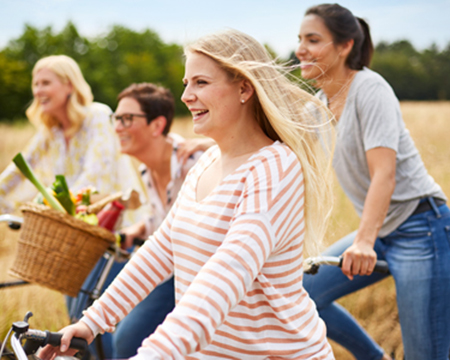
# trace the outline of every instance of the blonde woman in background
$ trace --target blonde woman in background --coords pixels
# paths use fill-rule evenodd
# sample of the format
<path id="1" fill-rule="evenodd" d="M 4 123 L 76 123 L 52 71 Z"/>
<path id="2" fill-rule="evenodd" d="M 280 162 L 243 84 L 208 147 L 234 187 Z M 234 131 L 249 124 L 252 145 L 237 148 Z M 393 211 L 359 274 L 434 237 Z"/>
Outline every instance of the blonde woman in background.
<path id="1" fill-rule="evenodd" d="M 93 102 L 93 97 L 90 87 L 85 80 L 77 63 L 70 57 L 63 55 L 44 57 L 36 63 L 32 73 L 32 89 L 34 100 L 26 112 L 29 121 L 36 127 L 37 132 L 22 153 L 40 180 L 49 187 L 57 174 L 65 175 L 69 188 L 74 192 L 88 186 L 93 186 L 103 195 L 130 188 L 138 188 L 139 184 L 129 159 L 120 154 L 120 148 L 109 120 L 111 110 L 105 105 Z M 37 193 L 35 187 L 25 179 L 12 162 L 0 176 L 0 213 L 12 212 L 18 208 L 21 203 L 32 200 Z"/>
<path id="2" fill-rule="evenodd" d="M 175 203 L 162 225 L 144 244 L 102 296 L 77 324 L 65 328 L 61 350 L 47 346 L 39 356 L 49 360 L 56 353 L 66 350 L 67 342 L 73 335 L 91 340 L 99 333 L 114 330 L 114 326 L 160 283 L 175 274 L 176 307 L 154 333 L 144 340 L 135 359 L 335 359 L 326 338 L 326 329 L 302 284 L 302 257 L 304 245 L 309 247 L 322 237 L 325 214 L 320 207 L 325 203 L 328 186 L 320 162 L 321 145 L 315 140 L 317 128 L 312 129 L 312 116 L 304 104 L 314 102 L 318 107 L 314 110 L 326 109 L 318 100 L 300 89 L 277 70 L 263 46 L 249 36 L 234 29 L 205 37 L 186 48 L 185 90 L 182 99 L 192 113 L 195 132 L 213 139 L 217 145 L 210 148 L 190 171 Z"/>

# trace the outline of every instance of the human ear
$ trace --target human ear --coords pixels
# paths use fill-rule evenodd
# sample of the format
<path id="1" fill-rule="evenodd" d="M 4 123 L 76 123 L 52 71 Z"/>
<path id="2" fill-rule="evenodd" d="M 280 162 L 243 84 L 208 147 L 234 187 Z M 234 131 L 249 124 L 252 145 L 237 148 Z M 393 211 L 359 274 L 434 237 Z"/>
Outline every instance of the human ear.
<path id="1" fill-rule="evenodd" d="M 340 50 L 339 55 L 345 58 L 346 59 L 352 50 L 352 49 L 354 45 L 354 39 L 351 39 L 346 42 L 342 44 L 340 44 L 341 49 Z"/>
<path id="2" fill-rule="evenodd" d="M 240 87 L 240 94 L 241 102 L 243 102 L 243 103 L 249 100 L 254 93 L 254 88 L 250 81 L 246 80 L 242 80 Z"/>
<path id="3" fill-rule="evenodd" d="M 163 116 L 159 116 L 153 120 L 149 125 L 150 126 L 152 126 L 152 135 L 156 137 L 162 134 L 167 123 L 167 121 L 165 117 Z"/>

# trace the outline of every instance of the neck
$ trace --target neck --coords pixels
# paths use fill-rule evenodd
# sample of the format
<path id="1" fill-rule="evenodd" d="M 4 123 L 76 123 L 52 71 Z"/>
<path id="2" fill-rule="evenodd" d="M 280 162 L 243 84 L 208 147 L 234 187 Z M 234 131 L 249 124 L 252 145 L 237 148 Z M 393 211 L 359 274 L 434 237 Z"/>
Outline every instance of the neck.
<path id="1" fill-rule="evenodd" d="M 173 149 L 172 139 L 167 136 L 160 135 L 158 138 L 153 140 L 154 141 L 149 142 L 149 146 L 136 157 L 140 161 L 145 164 L 147 168 L 151 171 L 151 173 L 156 175 L 160 178 L 170 176 L 171 157 Z"/>
<path id="2" fill-rule="evenodd" d="M 228 133 L 220 138 L 214 139 L 219 147 L 220 148 L 222 161 L 232 160 L 238 157 L 247 155 L 255 152 L 261 148 L 270 145 L 274 141 L 267 137 L 263 131 L 257 123 L 255 119 L 250 118 L 248 119 L 243 119 L 237 122 L 232 132 Z M 244 124 L 240 126 L 239 124 Z"/>
<path id="3" fill-rule="evenodd" d="M 347 91 L 354 77 L 358 70 L 353 70 L 347 67 L 348 66 L 343 66 L 332 74 L 326 76 L 326 78 L 318 80 L 317 83 L 318 87 L 321 88 L 327 97 L 330 103 L 337 98 L 339 98 L 344 94 L 346 98 Z"/>
<path id="4" fill-rule="evenodd" d="M 67 108 L 64 108 L 57 112 L 57 113 L 51 115 L 58 121 L 63 131 L 65 131 L 70 128 L 71 123 L 67 112 Z"/>

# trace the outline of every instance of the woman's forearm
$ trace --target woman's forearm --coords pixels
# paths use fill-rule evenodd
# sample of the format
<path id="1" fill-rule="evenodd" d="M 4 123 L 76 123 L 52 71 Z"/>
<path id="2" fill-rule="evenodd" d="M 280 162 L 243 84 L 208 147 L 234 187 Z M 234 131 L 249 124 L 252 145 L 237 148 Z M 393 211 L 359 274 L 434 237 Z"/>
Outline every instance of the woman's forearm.
<path id="1" fill-rule="evenodd" d="M 384 222 L 395 187 L 395 173 L 394 175 L 381 171 L 374 174 L 367 195 L 365 202 L 360 224 L 358 230 L 357 235 L 355 239 L 355 243 L 363 243 L 372 247 Z"/>

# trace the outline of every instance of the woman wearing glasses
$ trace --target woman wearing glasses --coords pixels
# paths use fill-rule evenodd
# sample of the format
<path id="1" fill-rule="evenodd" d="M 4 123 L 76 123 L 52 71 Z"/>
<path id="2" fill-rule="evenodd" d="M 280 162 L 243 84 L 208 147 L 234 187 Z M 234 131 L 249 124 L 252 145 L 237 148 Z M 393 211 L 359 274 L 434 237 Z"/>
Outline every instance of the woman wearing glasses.
<path id="1" fill-rule="evenodd" d="M 124 249 L 132 246 L 133 238 L 147 238 L 159 227 L 171 208 L 188 172 L 203 152 L 198 151 L 191 154 L 185 159 L 180 159 L 178 152 L 181 144 L 185 142 L 181 136 L 173 133 L 169 133 L 174 115 L 174 98 L 169 90 L 149 83 L 131 84 L 118 95 L 119 102 L 115 113 L 111 115 L 115 130 L 119 138 L 122 153 L 132 156 L 141 163 L 140 170 L 142 181 L 147 192 L 147 198 L 152 212 L 142 221 L 121 230 L 125 236 Z M 112 337 L 112 358 L 125 359 L 135 355 L 143 340 L 151 334 L 173 308 L 175 304 L 174 285 L 173 277 L 162 283 L 131 312 L 117 327 Z M 114 275 L 124 264 L 117 264 Z M 105 286 L 109 285 L 112 279 Z"/>
<path id="2" fill-rule="evenodd" d="M 136 237 L 145 238 L 152 234 L 163 220 L 171 207 L 179 191 L 187 173 L 200 156 L 202 152 L 194 152 L 183 162 L 178 160 L 178 154 L 179 148 L 185 141 L 179 134 L 169 133 L 174 115 L 174 100 L 170 90 L 148 83 L 133 84 L 121 92 L 118 97 L 119 102 L 116 111 L 112 116 L 116 133 L 119 138 L 122 153 L 132 156 L 141 162 L 140 171 L 152 210 L 152 215 L 146 219 L 121 231 L 126 234 L 125 248 L 132 246 L 132 239 Z"/>
<path id="3" fill-rule="evenodd" d="M 77 63 L 70 57 L 63 55 L 44 57 L 36 63 L 32 73 L 32 89 L 34 100 L 26 112 L 28 119 L 37 128 L 37 132 L 28 145 L 22 152 L 39 179 L 48 186 L 52 184 L 56 174 L 64 174 L 71 190 L 76 191 L 88 186 L 93 186 L 102 194 L 108 194 L 138 185 L 137 178 L 132 176 L 131 162 L 121 154 L 112 128 L 109 122 L 110 109 L 105 105 L 93 102 L 93 97 L 90 87 L 86 82 Z M 11 163 L 0 176 L 0 213 L 12 212 L 18 208 L 21 203 L 32 200 L 37 193 L 36 188 L 21 175 L 15 165 Z"/>

